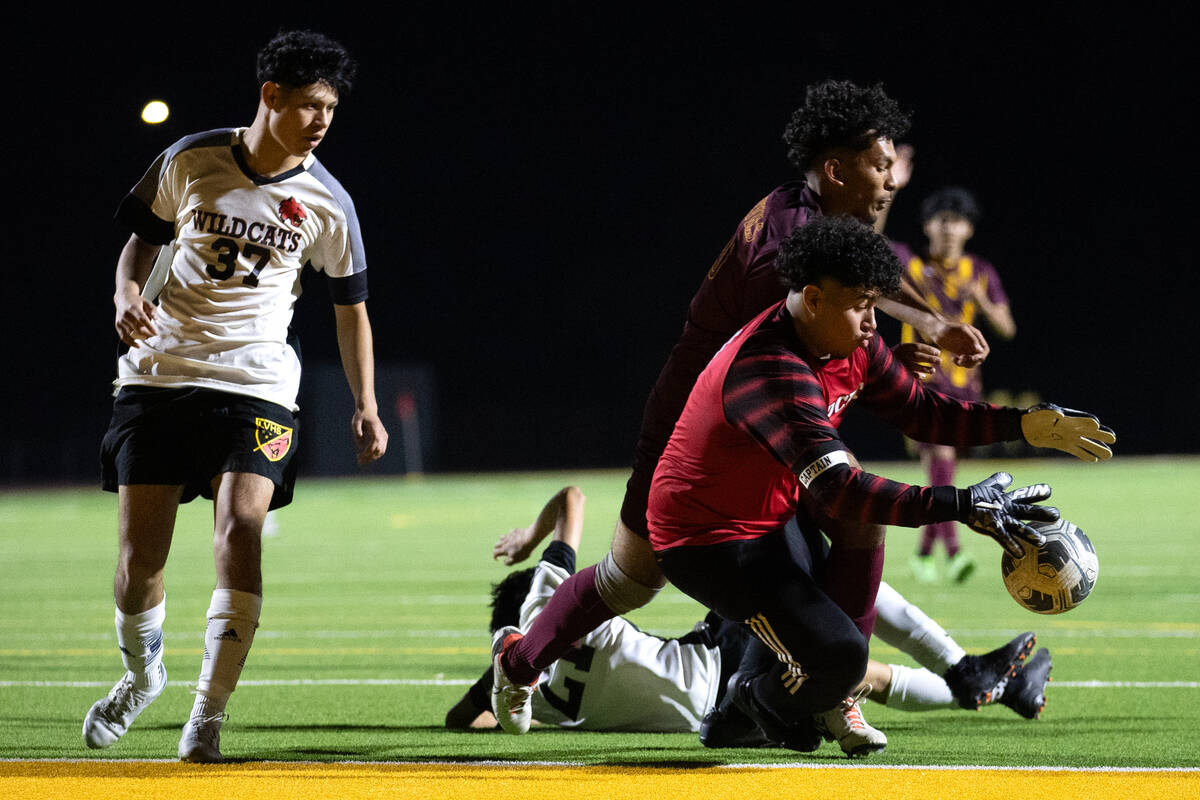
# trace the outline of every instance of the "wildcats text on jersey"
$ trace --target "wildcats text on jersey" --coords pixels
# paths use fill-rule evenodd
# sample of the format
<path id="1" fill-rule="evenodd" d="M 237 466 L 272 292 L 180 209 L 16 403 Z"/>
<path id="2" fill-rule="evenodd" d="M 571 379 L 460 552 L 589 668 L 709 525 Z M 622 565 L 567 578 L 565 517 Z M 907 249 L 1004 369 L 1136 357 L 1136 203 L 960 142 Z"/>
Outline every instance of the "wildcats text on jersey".
<path id="1" fill-rule="evenodd" d="M 302 238 L 299 232 L 285 230 L 273 224 L 256 221 L 250 222 L 239 217 L 198 209 L 193 214 L 193 226 L 195 230 L 205 233 L 216 234 L 232 238 L 242 238 L 255 243 L 270 246 L 285 252 L 294 253 L 299 249 L 302 243 Z"/>

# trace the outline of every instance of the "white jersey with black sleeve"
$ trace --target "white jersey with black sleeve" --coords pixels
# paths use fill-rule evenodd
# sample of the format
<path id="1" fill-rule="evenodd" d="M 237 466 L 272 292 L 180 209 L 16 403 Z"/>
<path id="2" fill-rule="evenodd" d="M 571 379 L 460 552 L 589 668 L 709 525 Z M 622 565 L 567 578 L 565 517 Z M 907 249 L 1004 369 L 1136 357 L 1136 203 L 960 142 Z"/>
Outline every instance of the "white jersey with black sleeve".
<path id="1" fill-rule="evenodd" d="M 366 300 L 366 263 L 357 219 L 350 196 L 311 154 L 296 168 L 269 179 L 252 173 L 244 159 L 241 142 L 245 129 L 220 129 L 184 138 L 162 153 L 118 208 L 117 219 L 148 243 L 173 247 L 168 272 L 163 278 L 154 325 L 157 335 L 138 342 L 119 359 L 116 386 L 205 387 L 264 399 L 294 410 L 300 375 L 299 357 L 287 340 L 294 304 L 301 292 L 301 271 L 307 266 L 328 276 L 333 302 L 348 305 Z"/>
<path id="2" fill-rule="evenodd" d="M 684 644 L 676 639 L 665 639 L 642 632 L 633 624 L 619 617 L 602 624 L 544 672 L 531 699 L 533 718 L 543 723 L 584 730 L 662 732 L 697 732 L 704 713 L 715 704 L 720 681 L 721 653 L 700 643 Z M 542 559 L 537 566 L 530 590 L 520 612 L 520 628 L 525 631 L 545 606 L 555 589 L 571 574 L 561 566 Z"/>

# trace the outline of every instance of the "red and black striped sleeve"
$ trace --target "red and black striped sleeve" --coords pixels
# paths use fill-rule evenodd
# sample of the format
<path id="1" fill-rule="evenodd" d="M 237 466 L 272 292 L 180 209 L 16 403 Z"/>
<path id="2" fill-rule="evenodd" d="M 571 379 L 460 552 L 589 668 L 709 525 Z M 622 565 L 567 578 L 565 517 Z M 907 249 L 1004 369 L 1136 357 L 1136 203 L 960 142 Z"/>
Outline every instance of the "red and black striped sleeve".
<path id="1" fill-rule="evenodd" d="M 864 389 L 859 401 L 875 415 L 899 428 L 905 435 L 917 441 L 966 447 L 1021 439 L 1021 409 L 996 406 L 988 403 L 959 400 L 940 393 L 920 381 L 895 358 L 877 336 L 872 342 Z"/>
<path id="2" fill-rule="evenodd" d="M 758 442 L 783 464 L 794 471 L 809 452 L 843 449 L 837 430 L 825 415 L 823 391 L 811 369 L 802 359 L 783 347 L 759 346 L 752 337 L 731 365 L 725 379 L 723 401 L 726 421 Z"/>
<path id="3" fill-rule="evenodd" d="M 852 466 L 853 458 L 826 414 L 826 401 L 816 376 L 803 360 L 783 346 L 757 346 L 753 337 L 731 365 L 724 386 L 724 410 L 727 421 L 762 445 L 777 460 L 798 476 L 803 487 L 827 516 L 846 521 L 914 526 L 957 518 L 958 498 L 954 487 L 919 487 L 893 481 Z"/>

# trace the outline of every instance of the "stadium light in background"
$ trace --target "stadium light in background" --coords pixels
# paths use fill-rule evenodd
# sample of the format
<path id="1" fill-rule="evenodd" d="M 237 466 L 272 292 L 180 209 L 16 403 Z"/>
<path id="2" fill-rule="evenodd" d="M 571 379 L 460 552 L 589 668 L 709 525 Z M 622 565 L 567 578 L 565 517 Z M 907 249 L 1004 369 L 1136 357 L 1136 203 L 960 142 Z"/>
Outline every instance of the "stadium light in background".
<path id="1" fill-rule="evenodd" d="M 160 100 L 152 100 L 146 104 L 142 111 L 141 116 L 142 120 L 149 124 L 159 124 L 165 121 L 169 115 L 169 109 L 166 103 Z"/>

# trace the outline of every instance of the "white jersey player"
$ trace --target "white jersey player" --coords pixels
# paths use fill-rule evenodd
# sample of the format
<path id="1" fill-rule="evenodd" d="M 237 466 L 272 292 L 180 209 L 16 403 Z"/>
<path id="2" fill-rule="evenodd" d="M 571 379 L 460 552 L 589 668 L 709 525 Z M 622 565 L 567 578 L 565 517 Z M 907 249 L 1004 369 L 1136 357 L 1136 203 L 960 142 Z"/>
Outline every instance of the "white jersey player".
<path id="1" fill-rule="evenodd" d="M 752 731 L 729 741 L 705 736 L 705 724 L 722 706 L 726 681 L 745 658 L 754 658 L 754 640 L 743 627 L 710 613 L 693 631 L 680 638 L 666 639 L 643 632 L 620 616 L 600 626 L 542 674 L 528 694 L 531 717 L 543 724 L 578 730 L 664 732 L 701 732 L 702 741 L 709 747 L 768 744 L 760 732 Z M 867 672 L 871 699 L 905 710 L 918 711 L 965 707 L 1000 701 L 1026 717 L 1035 718 L 1044 706 L 1044 687 L 1050 667 L 1049 653 L 1044 649 L 1022 669 L 1018 666 L 1033 645 L 1033 634 L 1022 634 L 1005 646 L 981 656 L 967 655 L 935 622 L 885 584 L 880 590 L 878 635 L 928 668 L 916 668 L 871 661 Z M 571 572 L 582 531 L 584 495 L 576 486 L 562 488 L 546 505 L 531 526 L 511 530 L 496 544 L 493 555 L 511 565 L 525 560 L 552 531 L 555 536 L 536 567 L 512 573 L 493 588 L 492 632 L 514 625 L 525 631 Z M 496 725 L 489 696 L 494 686 L 491 667 L 445 716 L 447 729 L 488 728 Z M 986 696 L 972 694 L 982 682 L 987 683 Z M 958 684 L 953 690 L 942 676 L 945 672 Z M 854 741 L 838 739 L 846 751 Z"/>
<path id="2" fill-rule="evenodd" d="M 288 341 L 288 328 L 301 288 L 301 273 L 306 266 L 327 276 L 335 303 L 350 306 L 366 299 L 366 261 L 352 200 L 337 180 L 309 152 L 297 166 L 268 179 L 254 173 L 244 157 L 246 129 L 219 129 L 186 137 L 161 154 L 118 209 L 118 218 L 149 241 L 175 241 L 160 293 L 144 298 L 158 303 L 153 334 L 140 339 L 119 359 L 116 386 L 203 387 L 258 397 L 294 410 L 301 366 L 296 352 Z"/>
<path id="3" fill-rule="evenodd" d="M 721 668 L 721 652 L 702 637 L 665 639 L 642 632 L 632 623 L 619 617 L 602 624 L 545 672 L 532 699 L 532 715 L 542 723 L 583 730 L 697 732 L 702 716 L 716 702 Z M 527 628 L 549 600 L 555 589 L 574 571 L 574 550 L 568 554 L 552 545 L 536 567 L 531 586 L 520 613 L 521 628 Z"/>
<path id="4" fill-rule="evenodd" d="M 296 403 L 300 363 L 287 332 L 305 266 L 325 273 L 330 283 L 339 349 L 356 408 L 351 422 L 361 464 L 381 458 L 388 442 L 375 397 L 371 329 L 366 310 L 366 265 L 353 206 L 342 188 L 315 159 L 313 151 L 327 133 L 339 98 L 353 79 L 353 62 L 340 44 L 310 31 L 278 34 L 258 54 L 259 106 L 249 128 L 216 130 L 184 138 L 161 155 L 120 205 L 117 217 L 132 233 L 117 262 L 114 297 L 116 331 L 129 350 L 119 358 L 112 421 L 101 448 L 102 486 L 118 493 L 119 553 L 114 584 L 117 642 L 126 671 L 107 696 L 95 703 L 84 718 L 83 739 L 90 748 L 111 747 L 166 686 L 162 639 L 165 604 L 163 574 L 179 504 L 200 496 L 213 499 L 216 585 L 207 614 L 203 657 L 192 712 L 181 734 L 177 755 L 184 761 L 220 762 L 219 731 L 257 628 L 262 602 L 261 531 L 268 510 L 290 502 L 297 442 Z"/>

